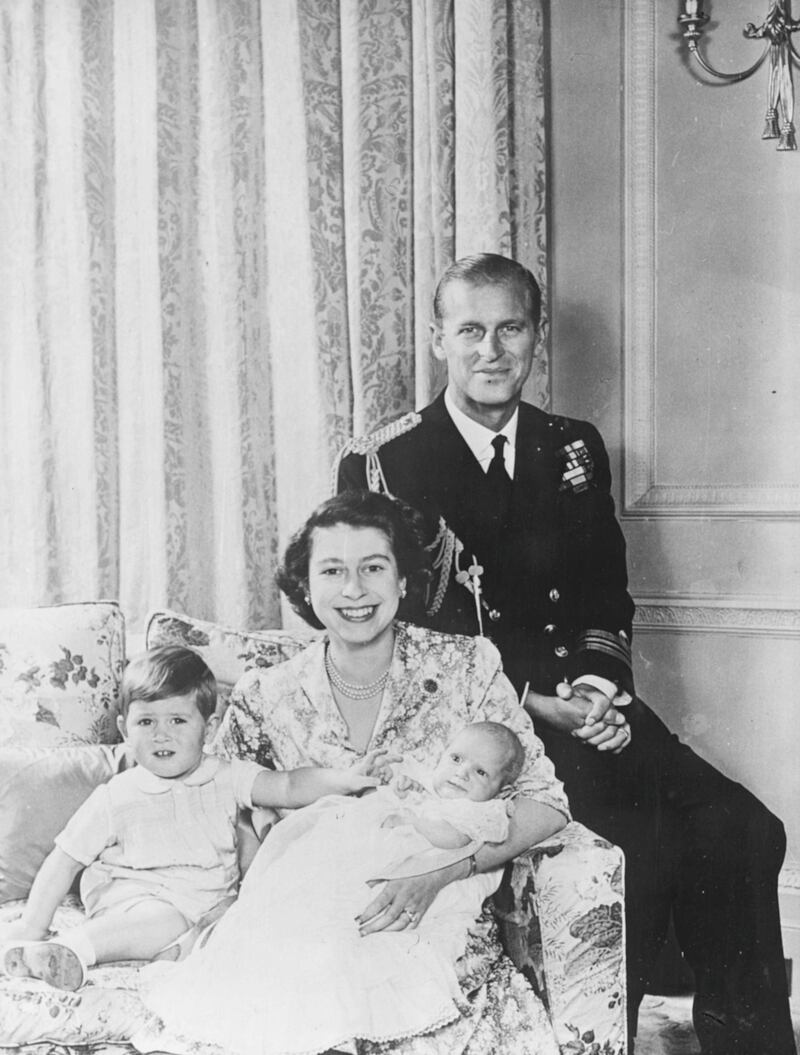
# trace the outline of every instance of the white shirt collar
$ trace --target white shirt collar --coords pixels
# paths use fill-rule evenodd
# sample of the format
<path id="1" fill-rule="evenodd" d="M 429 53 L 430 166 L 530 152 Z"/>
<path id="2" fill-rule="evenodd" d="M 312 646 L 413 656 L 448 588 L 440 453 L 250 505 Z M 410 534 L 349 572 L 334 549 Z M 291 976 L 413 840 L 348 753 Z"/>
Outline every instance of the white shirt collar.
<path id="1" fill-rule="evenodd" d="M 513 479 L 515 461 L 516 441 L 519 413 L 517 406 L 511 418 L 499 432 L 495 432 L 471 418 L 458 408 L 453 400 L 448 387 L 444 397 L 445 406 L 456 427 L 485 472 L 494 455 L 492 444 L 497 435 L 504 435 L 508 441 L 504 446 L 504 460 L 508 474 Z"/>
<path id="2" fill-rule="evenodd" d="M 213 780 L 220 766 L 220 761 L 217 756 L 205 755 L 197 769 L 193 771 L 190 775 L 182 780 L 170 779 L 159 777 L 140 765 L 136 765 L 129 771 L 134 782 L 142 792 L 152 794 L 159 794 L 169 791 L 178 783 L 190 786 L 197 786 L 205 784 Z"/>

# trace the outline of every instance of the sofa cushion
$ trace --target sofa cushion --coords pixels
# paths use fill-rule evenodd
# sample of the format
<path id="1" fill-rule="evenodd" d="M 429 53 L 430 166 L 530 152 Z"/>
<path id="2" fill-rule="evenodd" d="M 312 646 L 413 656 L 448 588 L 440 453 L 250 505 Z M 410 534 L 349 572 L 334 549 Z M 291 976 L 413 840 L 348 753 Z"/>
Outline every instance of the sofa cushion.
<path id="1" fill-rule="evenodd" d="M 151 612 L 146 623 L 145 642 L 147 648 L 178 644 L 190 647 L 201 654 L 217 679 L 219 696 L 217 714 L 221 715 L 227 706 L 233 686 L 246 671 L 255 668 L 268 668 L 291 658 L 321 635 L 321 631 L 303 628 L 244 631 L 166 610 Z"/>
<path id="2" fill-rule="evenodd" d="M 7 743 L 21 735 L 13 726 L 18 722 L 44 723 L 58 730 L 62 742 L 113 743 L 119 739 L 116 722 L 119 688 L 125 653 L 124 618 L 116 602 L 98 601 L 31 608 L 0 608 L 0 742 Z M 24 736 L 25 743 L 31 743 L 31 736 Z"/>
<path id="3" fill-rule="evenodd" d="M 82 745 L 75 747 L 0 747 L 0 903 L 26 897 L 39 867 L 53 847 L 55 837 L 94 788 L 105 782 L 125 765 L 124 745 Z"/>

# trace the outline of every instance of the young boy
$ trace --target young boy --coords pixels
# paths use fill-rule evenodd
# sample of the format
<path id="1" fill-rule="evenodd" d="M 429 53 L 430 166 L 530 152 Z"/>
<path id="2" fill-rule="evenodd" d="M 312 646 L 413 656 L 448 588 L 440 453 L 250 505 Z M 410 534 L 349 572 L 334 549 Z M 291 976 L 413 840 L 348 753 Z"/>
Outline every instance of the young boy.
<path id="1" fill-rule="evenodd" d="M 22 917 L 0 935 L 7 944 L 1 962 L 7 974 L 39 978 L 61 989 L 74 990 L 84 983 L 88 965 L 115 961 L 178 958 L 185 943 L 218 918 L 234 900 L 239 880 L 235 827 L 238 808 L 263 806 L 297 808 L 328 794 L 346 794 L 377 786 L 380 780 L 362 775 L 373 765 L 371 755 L 351 771 L 308 767 L 282 772 L 268 770 L 251 761 L 227 761 L 203 753 L 216 728 L 216 681 L 200 655 L 183 647 L 171 646 L 150 650 L 131 662 L 123 674 L 119 728 L 135 766 L 95 789 L 55 840 L 56 845 L 37 873 Z M 56 909 L 82 868 L 81 895 L 87 916 L 85 924 L 45 941 Z"/>

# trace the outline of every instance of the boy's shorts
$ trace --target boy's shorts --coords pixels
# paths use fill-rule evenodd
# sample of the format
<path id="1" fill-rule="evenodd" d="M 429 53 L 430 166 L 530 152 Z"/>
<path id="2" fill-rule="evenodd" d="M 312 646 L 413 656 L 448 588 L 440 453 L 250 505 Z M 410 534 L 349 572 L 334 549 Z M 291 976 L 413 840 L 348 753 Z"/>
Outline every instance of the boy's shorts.
<path id="1" fill-rule="evenodd" d="M 125 876 L 114 875 L 108 867 L 95 863 L 85 868 L 80 885 L 81 898 L 88 918 L 97 917 L 110 910 L 126 910 L 144 901 L 158 900 L 175 908 L 184 918 L 191 927 L 202 923 L 220 909 L 219 915 L 235 898 L 235 891 L 215 890 L 191 890 L 184 884 L 173 886 L 166 883 L 150 880 L 139 875 Z"/>

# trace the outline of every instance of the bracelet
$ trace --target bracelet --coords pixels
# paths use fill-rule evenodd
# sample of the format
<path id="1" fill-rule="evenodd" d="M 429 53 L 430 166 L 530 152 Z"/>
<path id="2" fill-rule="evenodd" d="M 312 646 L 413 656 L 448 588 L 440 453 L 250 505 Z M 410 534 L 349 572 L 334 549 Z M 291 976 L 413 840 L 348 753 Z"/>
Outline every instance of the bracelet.
<path id="1" fill-rule="evenodd" d="M 469 870 L 467 876 L 464 878 L 470 878 L 477 874 L 477 866 L 475 854 L 474 853 L 469 856 L 468 860 L 469 864 Z"/>

